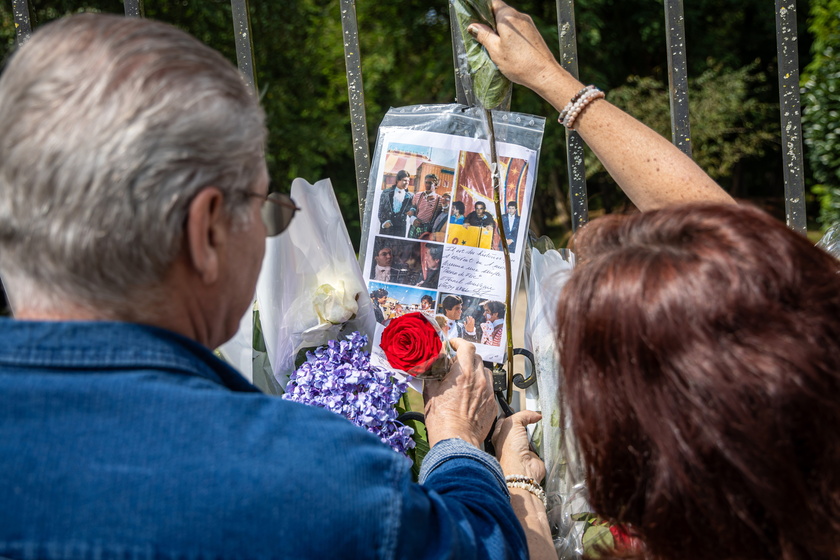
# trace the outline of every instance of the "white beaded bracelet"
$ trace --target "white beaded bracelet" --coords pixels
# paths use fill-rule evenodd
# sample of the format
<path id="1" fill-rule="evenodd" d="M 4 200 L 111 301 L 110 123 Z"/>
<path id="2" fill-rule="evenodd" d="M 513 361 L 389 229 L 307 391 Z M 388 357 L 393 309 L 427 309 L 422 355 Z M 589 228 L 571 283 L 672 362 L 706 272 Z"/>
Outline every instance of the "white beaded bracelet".
<path id="1" fill-rule="evenodd" d="M 557 121 L 569 129 L 573 129 L 574 123 L 578 117 L 589 104 L 598 99 L 603 99 L 606 95 L 594 85 L 588 85 L 577 93 L 564 108 Z"/>
<path id="2" fill-rule="evenodd" d="M 547 508 L 547 499 L 544 491 L 534 478 L 521 475 L 509 475 L 505 477 L 506 485 L 509 488 L 515 488 L 527 490 L 527 491 L 540 499 L 545 507 Z"/>

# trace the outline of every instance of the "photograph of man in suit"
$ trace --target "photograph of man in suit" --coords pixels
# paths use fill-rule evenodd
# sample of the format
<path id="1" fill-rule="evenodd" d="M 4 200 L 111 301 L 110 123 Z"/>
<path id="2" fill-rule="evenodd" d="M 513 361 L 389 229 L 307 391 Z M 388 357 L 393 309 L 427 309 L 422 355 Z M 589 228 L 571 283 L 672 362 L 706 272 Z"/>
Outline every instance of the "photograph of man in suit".
<path id="1" fill-rule="evenodd" d="M 409 182 L 409 173 L 401 169 L 396 175 L 396 181 L 395 186 L 384 190 L 381 194 L 378 214 L 380 225 L 380 234 L 405 237 L 406 232 L 406 215 L 412 204 L 412 196 L 407 190 Z"/>
<path id="2" fill-rule="evenodd" d="M 387 314 L 390 313 L 390 309 L 386 308 L 386 304 L 388 295 L 388 291 L 384 289 L 378 289 L 373 291 L 370 295 L 373 305 L 375 317 L 376 321 L 381 324 L 385 324 L 385 319 Z"/>
<path id="3" fill-rule="evenodd" d="M 391 282 L 393 274 L 392 275 L 393 269 L 391 265 L 393 257 L 393 252 L 390 246 L 380 246 L 374 256 L 374 261 L 371 272 L 370 279 L 382 282 Z"/>
<path id="4" fill-rule="evenodd" d="M 503 225 L 504 229 L 503 233 L 507 242 L 509 252 L 514 253 L 516 249 L 516 243 L 519 231 L 520 217 L 517 213 L 517 201 L 509 201 L 507 205 L 507 212 L 503 217 Z"/>
<path id="5" fill-rule="evenodd" d="M 422 279 L 419 262 L 416 270 L 410 269 L 408 263 L 404 259 L 414 257 L 414 248 L 419 259 L 420 250 L 416 242 L 395 240 L 384 237 L 377 237 L 374 244 L 374 252 L 370 270 L 369 279 L 381 282 L 408 284 L 415 284 Z"/>
<path id="6" fill-rule="evenodd" d="M 463 323 L 460 319 L 463 311 L 463 301 L 461 297 L 454 295 L 447 295 L 443 300 L 441 304 L 447 321 L 448 333 L 448 338 L 461 338 L 473 342 L 478 342 L 478 337 L 475 328 L 475 318 L 469 315 Z"/>

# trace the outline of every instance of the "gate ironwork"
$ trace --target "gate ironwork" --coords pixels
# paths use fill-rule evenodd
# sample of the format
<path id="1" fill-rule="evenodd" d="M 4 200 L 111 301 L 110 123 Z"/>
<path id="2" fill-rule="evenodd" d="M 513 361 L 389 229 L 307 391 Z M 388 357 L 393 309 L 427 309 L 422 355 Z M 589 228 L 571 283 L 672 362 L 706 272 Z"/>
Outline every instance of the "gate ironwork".
<path id="1" fill-rule="evenodd" d="M 796 3 L 790 0 L 775 0 L 775 7 L 781 132 L 787 226 L 804 234 L 806 229 L 797 36 Z M 369 142 L 365 118 L 365 106 L 355 0 L 340 0 L 356 178 L 360 212 L 364 205 L 370 166 Z M 686 154 L 691 155 L 691 141 L 689 121 L 685 30 L 682 0 L 665 0 L 664 9 L 671 117 L 672 142 Z M 576 132 L 567 132 L 567 160 L 572 226 L 574 230 L 588 221 L 588 206 L 582 142 Z M 248 0 L 231 0 L 237 61 L 247 83 L 257 92 L 253 52 L 253 42 Z M 578 72 L 574 9 L 574 0 L 556 0 L 561 65 L 577 77 Z M 12 0 L 18 45 L 25 43 L 32 31 L 28 0 Z M 143 0 L 124 0 L 126 16 L 143 17 Z M 458 91 L 458 98 L 463 100 L 463 92 Z"/>

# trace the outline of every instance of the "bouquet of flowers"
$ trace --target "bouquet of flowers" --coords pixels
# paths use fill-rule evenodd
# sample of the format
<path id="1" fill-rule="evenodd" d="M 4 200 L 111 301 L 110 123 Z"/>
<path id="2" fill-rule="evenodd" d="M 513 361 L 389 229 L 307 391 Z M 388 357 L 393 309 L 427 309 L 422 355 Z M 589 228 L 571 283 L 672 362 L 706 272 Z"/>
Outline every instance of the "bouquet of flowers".
<path id="1" fill-rule="evenodd" d="M 294 220 L 283 234 L 267 241 L 265 258 L 257 287 L 261 327 L 268 356 L 280 393 L 284 390 L 288 378 L 305 357 L 307 351 L 340 339 L 355 330 L 368 336 L 374 332 L 375 318 L 371 302 L 330 181 L 322 180 L 313 185 L 296 178 L 291 187 L 291 196 L 301 209 L 300 217 Z"/>
<path id="2" fill-rule="evenodd" d="M 415 446 L 412 436 L 415 430 L 398 422 L 395 406 L 407 390 L 407 384 L 394 377 L 387 370 L 370 364 L 370 354 L 363 349 L 367 346 L 367 337 L 354 331 L 343 340 L 330 340 L 327 344 L 307 353 L 305 362 L 292 374 L 282 398 L 330 410 L 347 418 L 355 424 L 366 429 L 377 436 L 396 451 L 406 455 Z"/>

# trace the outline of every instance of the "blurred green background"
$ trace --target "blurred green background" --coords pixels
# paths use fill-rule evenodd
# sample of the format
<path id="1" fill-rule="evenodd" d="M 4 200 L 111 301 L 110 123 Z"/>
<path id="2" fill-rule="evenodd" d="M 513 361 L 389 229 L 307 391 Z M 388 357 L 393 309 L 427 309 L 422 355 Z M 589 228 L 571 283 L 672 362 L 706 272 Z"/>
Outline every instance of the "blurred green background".
<path id="1" fill-rule="evenodd" d="M 686 0 L 685 12 L 693 150 L 696 161 L 736 198 L 750 201 L 783 219 L 784 205 L 776 65 L 775 12 L 771 0 Z M 353 241 L 358 244 L 359 230 L 339 4 L 338 0 L 250 1 L 258 85 L 270 124 L 269 169 L 276 183 L 287 186 L 297 175 L 311 181 L 331 178 Z M 384 112 L 391 106 L 453 102 L 455 94 L 447 2 L 440 0 L 357 1 L 368 125 L 372 144 Z M 608 91 L 609 99 L 670 138 L 663 0 L 576 0 L 581 80 Z M 806 141 L 806 176 L 811 227 L 815 231 L 821 206 L 825 221 L 840 219 L 840 70 L 835 53 L 840 47 L 840 0 L 797 1 Z M 511 110 L 547 116 L 531 229 L 564 245 L 570 231 L 563 131 L 553 109 L 530 91 L 516 87 Z M 145 1 L 145 15 L 182 27 L 235 62 L 231 9 L 228 0 Z M 630 204 L 593 157 L 587 156 L 587 170 L 591 215 L 627 210 Z M 34 0 L 29 3 L 34 27 L 66 14 L 86 10 L 125 13 L 120 0 Z M 551 47 L 557 46 L 556 9 L 553 2 L 522 0 L 513 5 L 532 15 Z M 4 57 L 15 48 L 11 0 L 2 0 L 0 7 L 0 56 Z"/>

